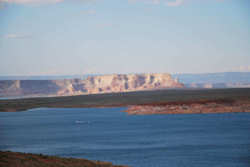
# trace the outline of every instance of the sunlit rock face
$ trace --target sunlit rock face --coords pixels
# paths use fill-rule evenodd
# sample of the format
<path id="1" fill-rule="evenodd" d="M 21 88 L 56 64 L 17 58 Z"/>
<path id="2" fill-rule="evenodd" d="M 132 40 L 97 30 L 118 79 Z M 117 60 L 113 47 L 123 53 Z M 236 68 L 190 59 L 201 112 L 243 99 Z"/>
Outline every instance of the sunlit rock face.
<path id="1" fill-rule="evenodd" d="M 172 78 L 170 74 L 118 74 L 95 76 L 91 76 L 84 80 L 78 79 L 52 80 L 26 80 L 4 81 L 0 81 L 0 96 L 61 96 L 70 95 L 93 94 L 103 93 L 122 92 L 134 91 L 147 90 L 159 89 L 174 88 L 182 88 L 185 86 L 177 81 L 177 80 Z"/>
<path id="2" fill-rule="evenodd" d="M 129 75 L 121 74 L 116 74 L 112 75 L 106 75 L 100 76 L 90 77 L 86 79 L 86 87 L 88 91 L 88 93 L 92 93 L 113 92 L 124 92 L 128 91 L 147 90 L 151 89 L 172 88 L 182 88 L 183 84 L 179 83 L 178 81 L 173 79 L 170 74 L 127 74 Z"/>

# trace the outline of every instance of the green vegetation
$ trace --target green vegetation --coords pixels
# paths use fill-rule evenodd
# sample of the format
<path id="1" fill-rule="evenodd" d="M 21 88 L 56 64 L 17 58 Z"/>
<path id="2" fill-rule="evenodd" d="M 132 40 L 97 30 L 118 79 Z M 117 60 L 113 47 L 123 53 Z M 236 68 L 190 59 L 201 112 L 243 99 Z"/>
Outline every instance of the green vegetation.
<path id="1" fill-rule="evenodd" d="M 5 151 L 6 152 L 0 151 L 0 167 L 126 167 L 124 166 L 118 166 L 108 162 L 92 161 L 84 159 L 66 158 L 62 158 L 54 156 L 48 156 L 40 154 L 21 153 Z"/>
<path id="2" fill-rule="evenodd" d="M 174 89 L 164 90 L 148 91 L 144 91 L 121 93 L 100 94 L 60 97 L 50 97 L 32 98 L 18 99 L 0 100 L 0 111 L 23 111 L 34 108 L 48 107 L 49 108 L 70 108 L 93 107 L 110 107 L 121 106 L 149 104 L 171 103 L 175 102 L 176 103 L 187 102 L 212 100 L 227 101 L 245 100 L 250 101 L 250 88 L 236 88 L 234 89 L 204 89 L 200 90 L 190 89 Z"/>

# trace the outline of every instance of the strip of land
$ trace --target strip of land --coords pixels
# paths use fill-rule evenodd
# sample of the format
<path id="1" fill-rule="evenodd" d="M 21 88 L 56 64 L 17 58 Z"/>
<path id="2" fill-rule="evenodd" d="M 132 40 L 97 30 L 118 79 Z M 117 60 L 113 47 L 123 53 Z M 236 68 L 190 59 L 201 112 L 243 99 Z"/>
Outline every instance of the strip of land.
<path id="1" fill-rule="evenodd" d="M 244 100 L 234 100 L 236 101 L 226 99 L 222 100 L 218 99 L 219 100 L 205 100 L 182 102 L 178 102 L 155 104 L 137 105 L 129 106 L 127 110 L 123 111 L 126 112 L 130 115 L 140 115 L 159 114 L 189 114 L 210 113 L 233 113 L 246 112 L 250 112 L 250 101 Z"/>
<path id="2" fill-rule="evenodd" d="M 166 90 L 144 91 L 121 93 L 96 94 L 88 95 L 56 97 L 36 98 L 16 99 L 0 100 L 0 112 L 24 111 L 35 108 L 75 108 L 98 107 L 129 107 L 126 111 L 130 114 L 161 114 L 194 113 L 205 113 L 238 112 L 250 112 L 250 88 L 236 88 L 234 89 L 172 89 Z"/>
<path id="3" fill-rule="evenodd" d="M 62 158 L 54 156 L 49 156 L 41 154 L 20 153 L 16 152 L 4 151 L 0 151 L 0 166 L 3 167 L 126 167 L 128 166 L 113 165 L 110 162 L 92 161 L 84 159 L 68 158 Z"/>

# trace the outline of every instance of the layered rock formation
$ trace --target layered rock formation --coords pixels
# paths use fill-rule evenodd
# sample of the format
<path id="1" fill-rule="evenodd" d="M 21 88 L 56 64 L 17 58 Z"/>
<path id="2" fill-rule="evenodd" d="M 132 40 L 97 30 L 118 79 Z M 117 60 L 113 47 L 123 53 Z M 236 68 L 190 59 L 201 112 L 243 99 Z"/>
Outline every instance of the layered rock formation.
<path id="1" fill-rule="evenodd" d="M 112 75 L 92 76 L 87 78 L 83 80 L 79 79 L 51 80 L 10 80 L 0 81 L 0 96 L 4 97 L 9 96 L 61 96 L 70 95 L 93 94 L 100 93 L 123 92 L 131 91 L 148 90 L 156 89 L 177 88 L 181 88 L 185 86 L 177 81 L 177 80 L 172 78 L 170 74 L 114 74 Z"/>

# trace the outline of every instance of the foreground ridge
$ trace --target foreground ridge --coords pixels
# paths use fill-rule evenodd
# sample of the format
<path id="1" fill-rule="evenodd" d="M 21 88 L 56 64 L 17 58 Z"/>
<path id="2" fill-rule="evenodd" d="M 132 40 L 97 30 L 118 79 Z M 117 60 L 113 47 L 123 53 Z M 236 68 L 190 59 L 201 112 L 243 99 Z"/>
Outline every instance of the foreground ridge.
<path id="1" fill-rule="evenodd" d="M 0 100 L 0 112 L 5 112 L 26 111 L 30 109 L 37 108 L 75 108 L 98 107 L 125 107 L 141 105 L 164 105 L 162 104 L 171 105 L 176 105 L 181 106 L 185 109 L 185 105 L 194 106 L 198 103 L 199 104 L 204 104 L 204 106 L 209 108 L 214 109 L 214 105 L 210 103 L 216 102 L 219 106 L 224 105 L 228 107 L 236 106 L 238 109 L 242 104 L 245 109 L 249 111 L 250 109 L 246 104 L 250 104 L 250 88 L 245 88 L 237 89 L 217 89 L 195 90 L 175 89 L 169 90 L 144 91 L 121 93 L 100 94 L 90 95 L 69 96 L 59 97 L 44 97 L 34 98 L 12 99 Z M 204 103 L 209 103 L 208 106 Z M 184 110 L 186 112 L 189 110 Z"/>
<path id="2" fill-rule="evenodd" d="M 41 167 L 39 166 L 48 167 L 98 167 L 129 167 L 127 166 L 113 165 L 110 162 L 92 161 L 84 159 L 68 158 L 62 158 L 54 156 L 49 156 L 41 154 L 22 153 L 16 152 L 4 151 L 0 151 L 0 167 L 31 167 L 29 166 L 36 167 Z"/>

